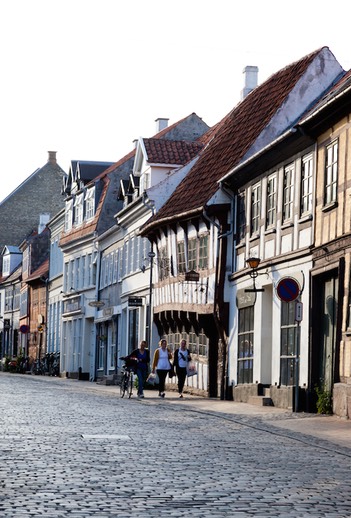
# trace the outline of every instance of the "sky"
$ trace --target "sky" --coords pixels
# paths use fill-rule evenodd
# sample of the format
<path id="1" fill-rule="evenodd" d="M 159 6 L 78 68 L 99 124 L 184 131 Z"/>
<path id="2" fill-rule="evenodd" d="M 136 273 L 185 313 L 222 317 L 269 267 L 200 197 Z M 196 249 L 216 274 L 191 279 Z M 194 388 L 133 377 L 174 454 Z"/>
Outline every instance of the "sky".
<path id="1" fill-rule="evenodd" d="M 1 171 L 0 202 L 31 174 L 47 162 L 49 151 L 56 151 L 59 165 L 68 173 L 71 160 L 87 160 L 115 162 L 133 149 L 133 141 L 141 136 L 150 137 L 156 133 L 156 118 L 169 118 L 169 125 L 194 112 L 210 126 L 221 120 L 239 101 L 244 82 L 243 70 L 246 65 L 257 65 L 259 84 L 287 65 L 324 46 L 328 47 L 345 70 L 351 69 L 351 57 L 349 21 L 343 0 L 335 0 L 332 5 L 325 0 L 295 0 L 292 4 L 277 0 L 253 0 L 246 2 L 231 0 L 24 0 L 0 0 L 1 79 L 0 84 L 0 165 Z"/>

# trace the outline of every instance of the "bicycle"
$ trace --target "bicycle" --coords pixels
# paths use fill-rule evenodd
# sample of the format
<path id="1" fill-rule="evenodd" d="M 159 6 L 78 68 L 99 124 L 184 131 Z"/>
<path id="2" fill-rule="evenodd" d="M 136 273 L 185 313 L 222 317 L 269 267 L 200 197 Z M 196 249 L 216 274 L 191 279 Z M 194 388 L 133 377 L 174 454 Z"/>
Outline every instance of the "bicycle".
<path id="1" fill-rule="evenodd" d="M 120 357 L 125 363 L 122 367 L 123 373 L 120 385 L 120 397 L 123 398 L 127 394 L 130 399 L 134 391 L 133 390 L 135 368 L 137 361 L 136 359 L 128 357 Z"/>

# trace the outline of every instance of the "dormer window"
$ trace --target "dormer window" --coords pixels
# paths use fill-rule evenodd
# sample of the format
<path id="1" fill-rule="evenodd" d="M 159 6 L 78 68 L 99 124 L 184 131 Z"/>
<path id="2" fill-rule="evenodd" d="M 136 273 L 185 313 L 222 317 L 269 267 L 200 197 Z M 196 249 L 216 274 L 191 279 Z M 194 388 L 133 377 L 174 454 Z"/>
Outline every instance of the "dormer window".
<path id="1" fill-rule="evenodd" d="M 5 255 L 7 256 L 3 256 L 3 265 L 2 270 L 3 276 L 8 276 L 10 273 L 10 255 Z"/>
<path id="2" fill-rule="evenodd" d="M 76 196 L 74 204 L 75 214 L 75 220 L 74 218 L 75 225 L 79 225 L 82 224 L 83 220 L 83 194 L 80 194 Z"/>
<path id="3" fill-rule="evenodd" d="M 65 213 L 65 230 L 67 231 L 71 229 L 72 228 L 73 216 L 73 200 L 71 199 L 67 201 L 66 200 Z"/>
<path id="4" fill-rule="evenodd" d="M 86 219 L 88 220 L 94 217 L 95 213 L 95 187 L 92 187 L 86 191 L 85 201 Z"/>

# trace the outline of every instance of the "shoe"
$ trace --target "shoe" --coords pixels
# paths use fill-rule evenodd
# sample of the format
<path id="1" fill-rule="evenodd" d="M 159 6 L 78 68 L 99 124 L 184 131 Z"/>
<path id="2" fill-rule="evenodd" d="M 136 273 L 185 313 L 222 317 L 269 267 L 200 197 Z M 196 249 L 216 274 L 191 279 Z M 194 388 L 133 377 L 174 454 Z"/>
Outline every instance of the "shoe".
<path id="1" fill-rule="evenodd" d="M 181 394 L 180 393 L 179 398 L 183 398 L 183 394 Z"/>
<path id="2" fill-rule="evenodd" d="M 159 392 L 158 397 L 162 397 L 164 396 L 160 393 Z"/>
<path id="3" fill-rule="evenodd" d="M 140 398 L 144 398 L 144 394 L 140 394 L 139 396 Z"/>
<path id="4" fill-rule="evenodd" d="M 165 397 L 165 393 L 162 393 L 161 396 L 163 399 Z"/>

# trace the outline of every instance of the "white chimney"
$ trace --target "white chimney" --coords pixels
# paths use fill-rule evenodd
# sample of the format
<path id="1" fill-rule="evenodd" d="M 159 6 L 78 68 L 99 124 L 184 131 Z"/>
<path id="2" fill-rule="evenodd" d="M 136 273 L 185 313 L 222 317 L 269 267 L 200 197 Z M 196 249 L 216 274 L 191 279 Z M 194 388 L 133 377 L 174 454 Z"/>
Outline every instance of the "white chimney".
<path id="1" fill-rule="evenodd" d="M 256 66 L 246 66 L 243 71 L 244 77 L 244 87 L 242 91 L 241 92 L 241 99 L 243 99 L 257 86 L 258 82 L 258 67 Z"/>
<path id="2" fill-rule="evenodd" d="M 45 228 L 50 219 L 50 214 L 48 213 L 41 213 L 39 217 L 38 234 L 41 234 Z"/>
<path id="3" fill-rule="evenodd" d="M 164 129 L 168 127 L 168 123 L 169 119 L 165 118 L 159 118 L 155 120 L 156 124 L 156 133 L 158 133 Z"/>

